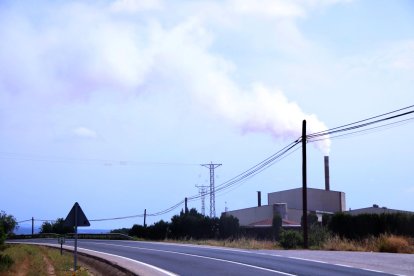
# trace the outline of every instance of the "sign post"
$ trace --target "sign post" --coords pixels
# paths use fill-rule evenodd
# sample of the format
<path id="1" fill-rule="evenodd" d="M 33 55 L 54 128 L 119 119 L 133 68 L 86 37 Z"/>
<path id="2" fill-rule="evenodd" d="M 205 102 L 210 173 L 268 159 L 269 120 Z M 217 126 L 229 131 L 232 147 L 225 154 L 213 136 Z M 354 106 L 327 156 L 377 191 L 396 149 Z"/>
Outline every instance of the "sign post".
<path id="1" fill-rule="evenodd" d="M 61 246 L 60 250 L 60 254 L 62 255 L 63 247 L 64 242 L 65 244 L 65 238 L 64 236 L 60 236 L 58 239 L 58 242 Z"/>
<path id="2" fill-rule="evenodd" d="M 74 243 L 74 274 L 72 275 L 76 275 L 77 259 L 77 245 L 78 233 L 77 228 L 80 227 L 86 226 L 90 226 L 90 223 L 86 217 L 79 204 L 76 202 L 67 216 L 65 220 L 64 225 L 67 226 L 74 227 L 75 240 Z"/>

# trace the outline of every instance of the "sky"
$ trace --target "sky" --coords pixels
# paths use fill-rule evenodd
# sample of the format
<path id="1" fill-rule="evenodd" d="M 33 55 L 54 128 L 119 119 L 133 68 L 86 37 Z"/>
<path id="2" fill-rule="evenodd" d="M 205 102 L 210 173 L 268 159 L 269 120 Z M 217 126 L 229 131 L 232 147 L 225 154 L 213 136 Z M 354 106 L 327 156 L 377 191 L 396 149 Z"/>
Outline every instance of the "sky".
<path id="1" fill-rule="evenodd" d="M 0 186 L 2 193 L 0 209 L 22 221 L 33 217 L 38 220 L 65 217 L 76 201 L 89 219 L 113 218 L 162 211 L 191 196 L 198 194 L 197 185 L 209 185 L 209 170 L 201 165 L 212 162 L 223 165 L 215 170 L 217 186 L 275 153 L 300 136 L 302 120 L 307 119 L 308 133 L 317 132 L 414 104 L 414 3 L 409 0 L 285 0 L 164 1 L 160 0 L 44 1 L 10 1 L 0 1 Z M 364 208 L 376 204 L 390 208 L 413 211 L 414 184 L 412 173 L 414 123 L 407 124 L 369 134 L 315 142 L 308 147 L 308 187 L 324 188 L 323 155 L 330 155 L 331 190 L 346 192 L 346 209 Z M 254 177 L 216 195 L 216 213 L 255 206 L 257 202 L 256 190 L 262 192 L 262 202 L 267 203 L 267 193 L 301 187 L 301 153 L 299 149 Z M 92 222 L 91 229 L 112 229 L 144 223 L 142 216 L 130 219 Z M 147 224 L 170 219 L 182 206 L 164 215 L 147 217 Z M 200 210 L 201 200 L 189 201 L 189 207 Z M 209 214 L 209 200 L 207 196 L 205 213 Z"/>

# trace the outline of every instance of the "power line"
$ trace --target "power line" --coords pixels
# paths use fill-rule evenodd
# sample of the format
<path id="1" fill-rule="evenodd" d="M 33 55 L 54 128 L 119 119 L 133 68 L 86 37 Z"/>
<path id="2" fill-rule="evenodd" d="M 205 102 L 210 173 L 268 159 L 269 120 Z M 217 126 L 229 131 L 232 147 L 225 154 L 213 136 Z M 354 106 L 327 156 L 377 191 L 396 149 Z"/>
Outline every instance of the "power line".
<path id="1" fill-rule="evenodd" d="M 373 119 L 379 118 L 387 115 L 402 111 L 402 110 L 406 110 L 414 107 L 414 105 L 411 105 L 409 106 L 395 110 L 378 115 L 374 116 L 361 120 L 343 125 L 327 130 L 318 132 L 308 135 L 306 136 L 310 137 L 314 135 L 317 135 L 325 133 L 329 131 L 334 131 L 332 130 L 340 129 L 356 124 L 372 120 Z"/>
<path id="2" fill-rule="evenodd" d="M 365 132 L 377 130 L 378 131 L 386 127 L 394 127 L 398 124 L 404 124 L 409 122 L 414 119 L 414 117 L 393 122 L 374 127 L 354 131 L 352 130 L 363 128 L 372 125 L 403 117 L 414 113 L 414 110 L 408 111 L 383 118 L 382 117 L 409 109 L 414 107 L 413 105 L 396 110 L 344 125 L 323 131 L 310 134 L 306 136 L 308 142 L 314 142 L 327 139 L 349 136 Z M 302 138 L 298 138 L 280 150 L 269 157 L 243 172 L 219 185 L 213 190 L 204 194 L 200 194 L 188 197 L 188 200 L 195 200 L 203 196 L 218 192 L 220 192 L 233 187 L 237 187 L 236 185 L 240 184 L 268 168 L 277 162 L 283 159 L 300 148 L 293 149 L 302 142 Z M 146 216 L 159 216 L 171 212 L 183 204 L 184 200 L 181 200 L 180 202 L 168 208 L 158 212 L 150 214 Z M 89 221 L 103 221 L 118 220 L 132 218 L 143 217 L 144 213 L 137 215 L 97 219 L 92 219 Z M 352 131 L 351 133 L 340 134 L 339 133 Z M 338 134 L 330 138 L 330 134 Z M 36 220 L 39 221 L 53 221 L 51 220 Z M 204 164 L 208 166 L 212 164 Z M 21 222 L 27 222 L 28 220 Z M 319 139 L 314 139 L 319 137 Z"/>
<path id="3" fill-rule="evenodd" d="M 359 136 L 381 131 L 393 128 L 410 123 L 412 123 L 414 119 L 414 117 L 406 119 L 397 121 L 398 122 L 393 122 L 382 125 L 360 130 L 353 131 L 349 133 L 339 134 L 334 136 L 324 137 L 317 139 L 312 139 L 307 142 L 314 142 L 331 139 L 330 140 L 341 138 L 348 138 L 348 136 Z"/>
<path id="4" fill-rule="evenodd" d="M 67 163 L 90 164 L 104 165 L 131 166 L 197 166 L 200 164 L 192 163 L 166 162 L 153 162 L 145 161 L 123 160 L 108 159 L 88 158 L 77 158 L 57 156 L 44 156 L 32 154 L 19 153 L 11 152 L 0 152 L 0 158 L 3 159 L 13 160 L 28 161 L 38 162 L 59 163 Z"/>
<path id="5" fill-rule="evenodd" d="M 414 113 L 414 109 L 406 112 L 380 119 L 372 121 L 369 121 L 371 119 L 367 119 L 363 120 L 350 124 L 349 124 L 324 131 L 311 134 L 307 135 L 307 138 L 310 139 L 317 137 L 329 135 L 331 134 L 343 132 L 368 126 L 374 124 L 380 123 L 386 121 L 409 115 Z M 379 115 L 377 116 L 371 118 L 376 118 L 384 116 L 385 115 Z M 392 111 L 394 112 L 385 113 L 387 114 L 394 113 L 398 111 Z M 366 122 L 361 124 L 355 125 L 355 124 L 361 122 Z M 407 107 L 408 108 L 403 108 L 405 109 L 409 108 Z"/>

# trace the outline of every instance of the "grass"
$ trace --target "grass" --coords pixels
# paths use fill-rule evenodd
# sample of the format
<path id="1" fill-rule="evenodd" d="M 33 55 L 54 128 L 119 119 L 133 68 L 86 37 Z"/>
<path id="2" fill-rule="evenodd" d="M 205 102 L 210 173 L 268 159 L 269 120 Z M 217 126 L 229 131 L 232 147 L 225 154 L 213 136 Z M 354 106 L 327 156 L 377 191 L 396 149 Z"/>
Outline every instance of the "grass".
<path id="1" fill-rule="evenodd" d="M 281 249 L 277 242 L 270 241 L 266 240 L 258 240 L 250 238 L 240 238 L 238 239 L 216 240 L 192 240 L 194 239 L 186 240 L 176 240 L 166 239 L 165 242 L 192 244 L 200 245 L 217 246 L 234 248 L 249 249 Z"/>
<path id="2" fill-rule="evenodd" d="M 22 244 L 17 244 L 15 245 L 8 245 L 1 254 L 4 256 L 8 256 L 13 260 L 13 264 L 11 266 L 0 271 L 0 276 L 11 275 L 49 275 L 52 269 L 57 276 L 72 275 L 73 265 L 73 255 L 65 251 L 61 257 L 60 250 L 41 246 Z M 77 275 L 88 275 L 88 272 L 84 268 L 80 268 L 77 273 Z"/>
<path id="3" fill-rule="evenodd" d="M 320 248 L 326 250 L 343 251 L 355 251 L 378 252 L 401 253 L 405 253 L 414 254 L 414 239 L 412 238 L 387 234 L 383 234 L 378 237 L 372 237 L 366 238 L 360 241 L 350 240 L 336 236 L 328 238 L 325 242 Z"/>
<path id="4" fill-rule="evenodd" d="M 328 236 L 325 241 L 318 246 L 312 246 L 311 249 L 315 250 L 346 251 L 377 252 L 402 253 L 414 254 L 414 238 L 385 234 L 378 237 L 370 237 L 359 241 L 342 238 L 338 236 Z M 166 242 L 214 246 L 228 247 L 232 248 L 249 249 L 283 249 L 283 247 L 277 242 L 247 238 L 238 238 L 240 239 L 216 240 L 195 240 L 191 239 L 187 240 L 173 240 L 169 239 L 163 240 Z"/>

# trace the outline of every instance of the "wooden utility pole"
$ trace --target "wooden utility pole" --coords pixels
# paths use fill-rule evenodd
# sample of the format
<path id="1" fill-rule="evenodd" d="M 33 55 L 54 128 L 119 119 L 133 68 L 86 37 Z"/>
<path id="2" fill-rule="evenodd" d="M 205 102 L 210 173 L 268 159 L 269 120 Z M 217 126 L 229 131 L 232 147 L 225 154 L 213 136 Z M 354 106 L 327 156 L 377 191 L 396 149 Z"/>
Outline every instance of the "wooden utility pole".
<path id="1" fill-rule="evenodd" d="M 302 202 L 303 216 L 302 214 L 303 222 L 303 234 L 304 248 L 308 248 L 308 230 L 307 209 L 307 169 L 306 146 L 307 142 L 306 135 L 306 120 L 303 120 L 302 129 L 302 180 L 303 184 L 302 191 Z"/>

